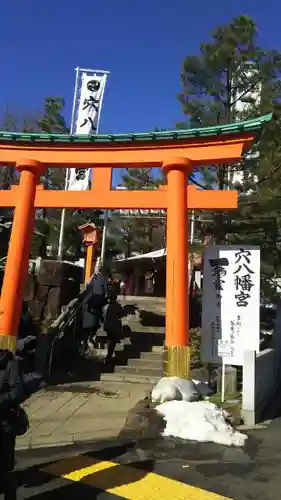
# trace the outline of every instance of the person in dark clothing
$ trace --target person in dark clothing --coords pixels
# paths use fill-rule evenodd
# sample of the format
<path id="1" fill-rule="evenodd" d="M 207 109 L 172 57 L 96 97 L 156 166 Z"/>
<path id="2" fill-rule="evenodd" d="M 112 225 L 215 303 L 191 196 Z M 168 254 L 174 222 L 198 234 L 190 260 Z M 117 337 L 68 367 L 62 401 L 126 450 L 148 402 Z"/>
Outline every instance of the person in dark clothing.
<path id="1" fill-rule="evenodd" d="M 0 350 L 0 469 L 1 473 L 0 490 L 4 495 L 4 500 L 16 500 L 16 492 L 17 488 L 14 469 L 15 465 L 15 450 L 16 436 L 24 434 L 28 427 L 28 418 L 24 411 L 20 406 L 29 396 L 39 388 L 42 378 L 36 374 L 30 374 L 24 378 L 21 374 L 19 361 L 10 350 Z"/>
<path id="2" fill-rule="evenodd" d="M 155 274 L 154 270 L 150 270 L 145 273 L 145 293 L 148 294 L 153 294 L 154 292 L 155 278 Z"/>
<path id="3" fill-rule="evenodd" d="M 103 307 L 107 304 L 108 286 L 108 281 L 110 277 L 110 273 L 108 269 L 103 265 L 95 274 L 92 282 L 90 286 L 92 290 L 92 295 L 90 301 L 89 306 L 95 318 L 95 324 L 93 328 L 92 338 L 91 340 L 93 341 L 103 321 Z"/>
<path id="4" fill-rule="evenodd" d="M 106 363 L 112 360 L 115 348 L 117 343 L 121 336 L 122 332 L 122 318 L 124 315 L 123 308 L 117 300 L 117 294 L 113 291 L 109 296 L 109 300 L 107 304 L 104 309 L 104 319 L 103 328 L 107 334 L 108 350 L 107 349 Z"/>
<path id="5" fill-rule="evenodd" d="M 20 318 L 20 322 L 18 330 L 18 338 L 22 339 L 26 337 L 31 335 L 36 337 L 38 333 L 37 329 L 35 325 L 29 312 L 28 306 L 28 302 L 23 302 L 22 310 Z"/>
<path id="6" fill-rule="evenodd" d="M 37 341 L 39 337 L 37 329 L 29 313 L 28 306 L 28 302 L 23 302 L 22 310 L 20 318 L 20 322 L 18 330 L 18 334 L 17 351 L 20 351 L 20 355 L 21 361 L 22 371 L 27 372 L 34 370 L 35 356 L 37 345 Z M 42 365 L 41 363 L 40 369 Z"/>
<path id="7" fill-rule="evenodd" d="M 88 301 L 84 306 L 82 310 L 82 318 L 81 341 L 81 351 L 82 355 L 86 354 L 89 348 L 93 347 L 92 343 L 96 334 L 96 330 L 100 327 L 96 323 L 97 319 Z"/>

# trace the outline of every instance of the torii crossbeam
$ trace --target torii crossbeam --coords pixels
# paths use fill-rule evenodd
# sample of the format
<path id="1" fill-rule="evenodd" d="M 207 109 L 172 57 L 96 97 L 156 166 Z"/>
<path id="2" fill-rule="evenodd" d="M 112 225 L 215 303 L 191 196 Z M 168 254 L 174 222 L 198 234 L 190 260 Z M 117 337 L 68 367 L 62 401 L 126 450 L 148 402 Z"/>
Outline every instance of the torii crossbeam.
<path id="1" fill-rule="evenodd" d="M 164 374 L 189 378 L 190 362 L 188 288 L 188 209 L 209 209 L 224 210 L 237 208 L 237 191 L 199 190 L 187 185 L 187 175 L 199 165 L 236 163 L 251 146 L 257 134 L 265 123 L 271 120 L 271 114 L 256 119 L 224 126 L 146 134 L 82 136 L 37 134 L 21 134 L 0 132 L 0 164 L 13 165 L 21 172 L 19 186 L 7 191 L 1 191 L 0 207 L 15 207 L 14 217 L 0 302 L 0 349 L 15 349 L 22 302 L 24 284 L 27 274 L 35 208 L 124 209 L 167 209 L 167 251 L 166 324 Z M 162 167 L 167 176 L 167 187 L 161 187 L 157 190 L 125 191 L 111 189 L 111 168 L 140 167 Z M 44 190 L 40 184 L 40 177 L 49 166 L 56 168 L 93 168 L 93 185 L 91 190 L 81 192 Z"/>

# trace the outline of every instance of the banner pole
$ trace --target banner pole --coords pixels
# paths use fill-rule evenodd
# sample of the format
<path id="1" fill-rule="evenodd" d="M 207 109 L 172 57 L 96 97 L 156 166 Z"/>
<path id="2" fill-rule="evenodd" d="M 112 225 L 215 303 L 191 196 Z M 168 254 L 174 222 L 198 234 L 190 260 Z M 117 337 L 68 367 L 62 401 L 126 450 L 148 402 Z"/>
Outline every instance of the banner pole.
<path id="1" fill-rule="evenodd" d="M 107 210 L 105 211 L 104 212 L 104 223 L 102 235 L 101 255 L 100 261 L 102 265 L 103 264 L 105 259 L 106 244 L 106 240 L 108 225 L 108 210 Z"/>
<path id="2" fill-rule="evenodd" d="M 108 217 L 109 213 L 107 209 L 104 212 L 104 222 L 102 234 L 101 258 L 100 260 L 102 265 L 103 264 L 105 259 L 106 245 L 106 241 L 108 225 Z M 100 120 L 101 112 L 101 108 L 99 108 L 99 110 L 97 122 L 97 134 L 99 131 Z M 104 94 L 106 85 L 104 85 L 101 97 L 101 102 L 103 103 Z M 107 77 L 109 73 L 108 71 L 106 74 L 106 79 L 107 81 Z"/>
<path id="3" fill-rule="evenodd" d="M 91 69 L 79 68 L 80 72 L 90 73 L 97 74 L 102 74 L 109 75 L 110 73 L 110 71 L 101 70 Z"/>
<path id="4" fill-rule="evenodd" d="M 223 356 L 222 361 L 222 373 L 221 390 L 221 402 L 224 403 L 225 399 L 225 382 L 226 372 L 225 367 L 226 369 L 224 358 Z"/>
<path id="5" fill-rule="evenodd" d="M 58 248 L 58 252 L 57 259 L 62 261 L 63 251 L 64 236 L 65 222 L 66 210 L 64 207 L 62 210 L 61 218 L 60 231 Z M 79 74 L 80 70 L 78 66 L 77 68 L 75 68 L 76 73 L 75 82 L 74 95 L 73 99 L 72 112 L 71 119 L 70 134 L 73 134 L 74 129 L 75 113 L 77 96 L 78 88 Z M 65 182 L 64 190 L 67 190 L 68 186 L 69 173 L 69 169 L 66 169 Z"/>

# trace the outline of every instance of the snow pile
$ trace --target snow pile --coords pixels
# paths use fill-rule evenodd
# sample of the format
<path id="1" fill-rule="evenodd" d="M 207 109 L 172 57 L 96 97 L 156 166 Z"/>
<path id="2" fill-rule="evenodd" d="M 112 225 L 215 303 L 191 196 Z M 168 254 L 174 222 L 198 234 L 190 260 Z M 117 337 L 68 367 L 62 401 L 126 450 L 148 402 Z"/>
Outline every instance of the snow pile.
<path id="1" fill-rule="evenodd" d="M 183 400 L 186 401 L 197 401 L 200 399 L 200 395 L 193 381 L 189 380 L 182 379 L 178 377 L 163 377 L 158 381 L 156 385 L 153 389 L 151 395 L 153 403 L 163 403 L 167 401 Z"/>
<path id="2" fill-rule="evenodd" d="M 162 435 L 176 437 L 187 440 L 193 440 L 201 442 L 212 442 L 228 446 L 244 446 L 247 436 L 237 431 L 230 425 L 226 421 L 228 414 L 214 404 L 207 401 L 187 402 L 188 401 L 170 401 L 159 405 L 155 408 L 163 417 L 166 422 L 166 427 Z"/>
<path id="3" fill-rule="evenodd" d="M 192 379 L 195 385 L 197 390 L 203 398 L 207 398 L 213 394 L 214 394 L 214 392 L 209 386 L 207 382 L 204 382 Z"/>
<path id="4" fill-rule="evenodd" d="M 207 384 L 203 382 L 183 379 L 178 377 L 164 377 L 159 380 L 153 389 L 151 397 L 153 403 L 163 403 L 169 401 L 181 400 L 190 402 L 194 401 L 198 401 L 201 397 L 205 397 L 213 393 L 209 388 Z"/>

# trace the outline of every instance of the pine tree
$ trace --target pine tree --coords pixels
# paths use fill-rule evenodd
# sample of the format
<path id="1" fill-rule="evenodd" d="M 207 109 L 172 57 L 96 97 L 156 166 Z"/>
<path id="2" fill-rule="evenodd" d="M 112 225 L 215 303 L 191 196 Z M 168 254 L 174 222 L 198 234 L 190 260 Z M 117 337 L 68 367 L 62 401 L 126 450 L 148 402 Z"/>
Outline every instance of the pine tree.
<path id="1" fill-rule="evenodd" d="M 44 101 L 44 109 L 43 116 L 39 119 L 38 123 L 40 131 L 48 134 L 63 133 L 68 133 L 69 131 L 64 118 L 62 114 L 65 106 L 65 100 L 61 97 L 46 97 Z M 52 189 L 62 189 L 64 186 L 66 170 L 64 169 L 50 168 L 45 172 L 44 181 L 45 189 L 51 188 Z"/>
<path id="2" fill-rule="evenodd" d="M 201 44 L 199 56 L 190 56 L 185 59 L 181 75 L 182 92 L 178 95 L 188 122 L 179 123 L 179 127 L 187 126 L 196 127 L 212 125 L 220 125 L 274 111 L 275 118 L 254 148 L 251 155 L 234 168 L 240 172 L 241 179 L 235 186 L 239 191 L 239 210 L 230 214 L 213 214 L 212 231 L 217 242 L 239 242 L 261 244 L 262 262 L 263 289 L 267 290 L 274 276 L 280 269 L 279 251 L 276 247 L 276 240 L 281 221 L 279 215 L 281 169 L 280 165 L 281 143 L 280 137 L 281 53 L 275 50 L 265 50 L 259 46 L 257 25 L 248 16 L 237 16 L 227 25 L 219 26 L 213 31 L 210 42 Z M 223 189 L 229 187 L 229 165 L 210 165 L 200 169 L 195 178 L 203 187 Z M 274 221 L 268 233 L 269 221 Z M 210 223 L 206 229 L 210 232 Z"/>

